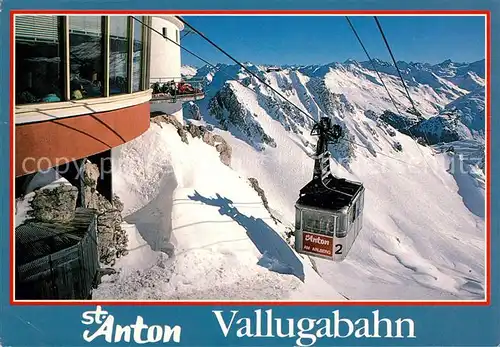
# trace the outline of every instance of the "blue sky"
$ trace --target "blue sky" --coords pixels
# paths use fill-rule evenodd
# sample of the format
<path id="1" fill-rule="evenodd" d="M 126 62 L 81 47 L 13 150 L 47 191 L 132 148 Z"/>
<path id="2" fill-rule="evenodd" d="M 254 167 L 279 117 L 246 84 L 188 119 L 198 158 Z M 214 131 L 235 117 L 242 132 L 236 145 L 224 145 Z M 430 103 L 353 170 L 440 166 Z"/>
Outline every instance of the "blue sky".
<path id="1" fill-rule="evenodd" d="M 367 60 L 344 16 L 184 16 L 183 18 L 240 61 L 248 61 L 259 64 L 322 64 L 349 59 Z M 449 59 L 460 62 L 471 62 L 485 58 L 485 17 L 405 16 L 380 17 L 379 19 L 397 60 L 436 63 Z M 359 16 L 350 18 L 372 58 L 379 58 L 389 62 L 390 57 L 372 16 Z M 182 39 L 181 44 L 212 63 L 230 63 L 230 60 L 196 34 L 190 34 Z M 182 60 L 183 65 L 201 66 L 205 65 L 194 57 L 183 51 Z"/>

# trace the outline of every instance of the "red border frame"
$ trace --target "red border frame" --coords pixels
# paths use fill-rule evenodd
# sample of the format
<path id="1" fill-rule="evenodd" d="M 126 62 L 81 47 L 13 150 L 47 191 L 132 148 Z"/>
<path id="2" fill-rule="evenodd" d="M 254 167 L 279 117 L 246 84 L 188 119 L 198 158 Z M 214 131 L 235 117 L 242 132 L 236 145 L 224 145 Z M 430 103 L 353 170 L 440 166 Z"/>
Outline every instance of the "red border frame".
<path id="1" fill-rule="evenodd" d="M 490 202 L 491 158 L 490 154 L 491 144 L 490 136 L 491 132 L 491 80 L 491 14 L 489 10 L 10 10 L 10 17 L 11 37 L 10 44 L 10 85 L 11 89 L 10 110 L 10 120 L 12 125 L 10 129 L 10 175 L 14 178 L 14 99 L 12 91 L 14 90 L 14 40 L 14 14 L 132 14 L 155 15 L 163 14 L 190 15 L 399 15 L 486 15 L 486 65 L 487 69 L 486 84 L 486 99 L 487 106 L 486 122 L 487 126 L 486 133 L 487 140 L 486 149 L 486 177 L 487 181 L 486 200 L 487 217 L 486 222 L 486 262 L 485 267 L 487 288 L 486 289 L 486 301 L 359 301 L 288 301 L 284 302 L 272 301 L 146 301 L 15 301 L 13 288 L 14 280 L 14 236 L 14 215 L 11 211 L 10 222 L 12 229 L 10 235 L 10 304 L 24 306 L 34 305 L 39 306 L 53 305 L 62 306 L 109 305 L 107 306 L 128 305 L 161 306 L 244 306 L 261 305 L 284 306 L 364 306 L 368 305 L 381 306 L 489 306 L 491 302 L 491 209 Z M 14 212 L 14 182 L 11 178 L 10 191 L 10 210 Z"/>

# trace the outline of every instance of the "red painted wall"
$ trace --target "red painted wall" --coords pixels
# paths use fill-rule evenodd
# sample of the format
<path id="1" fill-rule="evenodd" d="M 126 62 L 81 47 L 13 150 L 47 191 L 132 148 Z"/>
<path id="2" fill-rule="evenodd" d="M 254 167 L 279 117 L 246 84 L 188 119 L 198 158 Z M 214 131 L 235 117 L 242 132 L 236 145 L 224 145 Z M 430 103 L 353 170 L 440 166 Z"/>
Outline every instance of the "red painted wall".
<path id="1" fill-rule="evenodd" d="M 48 168 L 95 154 L 123 144 L 139 136 L 149 128 L 150 120 L 150 102 L 104 113 L 99 113 L 36 123 L 15 125 L 15 173 L 16 177 Z"/>

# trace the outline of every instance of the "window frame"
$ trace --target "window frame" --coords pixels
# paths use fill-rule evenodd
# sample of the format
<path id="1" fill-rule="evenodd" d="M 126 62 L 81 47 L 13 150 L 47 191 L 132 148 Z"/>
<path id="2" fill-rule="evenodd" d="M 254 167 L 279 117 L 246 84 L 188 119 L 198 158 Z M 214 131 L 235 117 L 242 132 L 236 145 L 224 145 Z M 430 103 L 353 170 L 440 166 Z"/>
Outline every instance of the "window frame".
<path id="1" fill-rule="evenodd" d="M 106 94 L 109 89 L 109 57 L 107 53 L 109 53 L 109 20 L 107 21 L 108 16 L 91 16 L 94 17 L 100 17 L 100 22 L 101 28 L 100 33 L 101 47 L 101 52 L 100 57 L 102 61 L 102 95 L 95 97 L 82 98 L 85 100 L 105 98 L 110 96 Z M 75 16 L 64 16 L 67 17 L 67 27 L 66 27 L 68 40 L 67 40 L 66 44 L 68 52 L 67 59 L 69 67 L 68 73 L 65 77 L 69 85 L 69 92 L 68 99 L 63 101 L 73 101 L 71 98 L 71 60 L 70 51 L 71 47 L 70 34 L 70 18 Z"/>
<path id="2" fill-rule="evenodd" d="M 148 33 L 149 31 L 145 25 L 142 29 L 142 41 L 141 64 L 141 74 L 139 84 L 139 92 L 144 91 L 148 89 L 148 84 L 146 83 L 147 73 L 147 68 L 149 63 L 148 56 L 147 52 L 149 51 L 148 38 Z M 142 20 L 145 24 L 150 26 L 149 20 L 149 16 L 143 16 Z"/>
<path id="3" fill-rule="evenodd" d="M 351 208 L 349 221 L 350 223 L 354 223 L 356 221 L 357 217 L 357 212 L 358 200 L 356 200 L 353 204 Z"/>
<path id="4" fill-rule="evenodd" d="M 127 67 L 126 65 L 127 73 L 127 83 L 126 92 L 111 94 L 111 85 L 109 81 L 110 77 L 110 61 L 108 61 L 107 66 L 108 66 L 107 87 L 108 92 L 107 97 L 111 96 L 122 95 L 130 94 L 129 89 L 130 91 L 129 84 L 129 80 L 131 76 L 129 76 L 130 70 L 130 58 L 129 60 L 131 46 L 130 48 L 130 16 L 106 16 L 107 18 L 108 24 L 107 28 L 108 32 L 107 38 L 108 46 L 111 47 L 111 17 L 125 17 L 127 28 L 126 27 L 127 43 Z M 111 54 L 111 49 L 109 49 L 107 53 L 108 60 L 110 60 Z"/>
<path id="5" fill-rule="evenodd" d="M 320 211 L 312 209 L 302 208 L 298 208 L 298 211 L 300 211 L 300 231 L 310 233 L 331 237 L 335 237 L 336 234 L 339 229 L 337 225 L 339 219 L 338 215 L 324 211 Z M 330 232 L 327 227 L 328 223 L 333 226 L 332 230 Z M 296 211 L 296 219 L 295 224 L 297 227 L 297 219 L 298 215 Z"/>
<path id="6" fill-rule="evenodd" d="M 21 107 L 29 105 L 44 104 L 54 104 L 67 101 L 67 93 L 66 89 L 69 88 L 69 82 L 67 82 L 66 73 L 67 57 L 70 51 L 66 52 L 66 47 L 70 44 L 65 34 L 67 27 L 65 21 L 64 22 L 66 16 L 56 15 L 43 15 L 56 18 L 57 27 L 58 53 L 58 58 L 61 60 L 58 72 L 60 76 L 58 81 L 61 100 L 56 102 L 46 102 L 28 103 L 18 104 L 17 96 L 18 94 L 17 83 L 15 83 L 13 92 L 14 104 L 15 107 Z M 13 41 L 14 51 L 13 63 L 15 71 L 17 59 L 17 37 L 15 32 L 16 20 L 17 17 L 32 17 L 37 15 L 31 14 L 27 14 L 25 15 L 15 15 L 13 20 L 14 24 L 14 43 Z M 17 76 L 13 76 L 15 82 Z M 35 38 L 33 42 L 37 42 Z"/>
<path id="7" fill-rule="evenodd" d="M 143 92 L 149 90 L 149 83 L 148 79 L 149 73 L 150 59 L 151 35 L 150 30 L 142 29 L 141 73 L 139 84 L 139 90 L 133 93 L 133 60 L 134 38 L 133 34 L 135 25 L 142 25 L 134 20 L 133 16 L 128 16 L 128 62 L 127 67 L 128 81 L 127 92 L 119 95 L 128 95 Z M 54 15 L 58 19 L 60 33 L 59 34 L 61 49 L 60 55 L 62 60 L 61 65 L 61 101 L 50 103 L 52 104 L 63 103 L 73 101 L 71 98 L 71 71 L 70 48 L 70 28 L 69 21 L 71 15 Z M 110 69 L 110 39 L 111 35 L 110 24 L 111 20 L 109 15 L 95 17 L 101 17 L 102 25 L 102 50 L 103 72 L 103 95 L 90 99 L 108 98 L 116 95 L 110 95 L 110 85 L 109 81 Z M 45 102 L 41 102 L 24 104 L 17 104 L 17 91 L 15 88 L 14 93 L 14 106 L 18 107 L 49 104 Z M 143 16 L 142 20 L 147 24 L 152 22 L 151 16 Z M 15 16 L 30 16 L 30 14 L 20 15 Z M 14 35 L 14 46 L 15 48 L 16 39 Z M 14 54 L 18 53 L 14 50 Z"/>
<path id="8" fill-rule="evenodd" d="M 134 74 L 133 76 L 134 63 L 133 58 L 134 60 L 135 34 L 135 30 L 136 26 L 143 26 L 140 22 L 136 21 L 133 16 L 130 16 L 131 23 L 131 30 L 130 35 L 131 37 L 129 42 L 130 46 L 129 50 L 130 56 L 129 60 L 130 66 L 130 76 L 129 93 L 135 93 L 139 92 L 144 91 L 145 79 L 146 75 L 145 71 L 148 66 L 145 66 L 146 54 L 146 45 L 145 41 L 147 37 L 147 30 L 145 30 L 145 27 L 142 27 L 141 37 L 141 41 L 142 47 L 140 57 L 140 71 L 138 91 L 133 92 L 134 82 Z M 141 16 L 140 21 L 145 24 L 148 24 L 147 21 L 148 16 Z"/>

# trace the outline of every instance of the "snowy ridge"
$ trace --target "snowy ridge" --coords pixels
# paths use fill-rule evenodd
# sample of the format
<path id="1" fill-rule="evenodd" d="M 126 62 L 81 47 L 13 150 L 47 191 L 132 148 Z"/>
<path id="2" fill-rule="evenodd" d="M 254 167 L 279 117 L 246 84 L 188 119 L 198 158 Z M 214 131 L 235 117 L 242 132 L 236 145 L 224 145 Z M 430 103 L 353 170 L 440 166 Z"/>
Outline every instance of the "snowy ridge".
<path id="1" fill-rule="evenodd" d="M 484 143 L 485 137 L 485 97 L 484 90 L 479 89 L 458 98 L 446 105 L 444 109 L 440 114 L 421 121 L 410 129 L 408 133 L 425 138 L 429 144 L 436 144 L 440 142 L 449 142 L 463 140 L 476 140 Z"/>
<path id="2" fill-rule="evenodd" d="M 329 148 L 333 155 L 332 171 L 337 175 L 364 183 L 366 189 L 364 227 L 345 261 L 339 264 L 315 258 L 315 272 L 308 257 L 299 256 L 286 242 L 286 230 L 293 227 L 295 217 L 294 204 L 300 190 L 312 177 L 315 138 L 309 135 L 313 121 L 284 101 L 271 90 L 237 66 L 218 64 L 216 68 L 204 67 L 197 70 L 197 76 L 207 82 L 206 98 L 197 102 L 196 120 L 188 121 L 209 126 L 232 147 L 231 167 L 221 164 L 216 149 L 188 135 L 189 144 L 182 142 L 174 126 L 152 124 L 150 130 L 137 139 L 114 150 L 115 190 L 125 204 L 131 252 L 117 264 L 123 271 L 106 279 L 93 295 L 98 299 L 165 299 L 334 300 L 348 298 L 352 300 L 484 300 L 485 278 L 485 206 L 484 139 L 474 136 L 471 129 L 458 118 L 450 118 L 467 134 L 458 141 L 431 146 L 418 144 L 407 129 L 448 117 L 446 106 L 475 93 L 453 84 L 450 79 L 457 76 L 459 68 L 447 70 L 451 77 L 443 77 L 446 72 L 425 72 L 414 79 L 416 65 L 412 67 L 410 89 L 422 117 L 406 112 L 410 106 L 398 81 L 389 71 L 383 72 L 383 77 L 401 109 L 397 115 L 374 72 L 355 62 L 319 67 L 288 68 L 267 73 L 263 67 L 246 64 L 302 110 L 316 119 L 326 115 L 345 130 L 343 139 Z M 267 198 L 268 210 L 248 182 L 249 177 L 257 179 Z M 449 126 L 446 122 L 431 130 L 437 133 Z M 192 110 L 193 104 L 186 104 L 186 111 Z"/>
<path id="3" fill-rule="evenodd" d="M 484 89 L 478 89 L 449 103 L 446 107 L 443 113 L 453 114 L 465 125 L 469 128 L 474 135 L 484 138 L 485 134 L 485 93 Z"/>
<path id="4" fill-rule="evenodd" d="M 196 75 L 197 73 L 197 68 L 195 67 L 184 65 L 185 66 L 181 66 L 181 76 L 188 78 L 190 78 Z"/>
<path id="5" fill-rule="evenodd" d="M 470 139 L 473 137 L 472 133 L 456 116 L 447 114 L 432 117 L 414 125 L 408 133 L 418 137 L 425 138 L 428 143 L 433 145 L 442 142 L 449 142 Z"/>
<path id="6" fill-rule="evenodd" d="M 309 263 L 293 251 L 282 236 L 285 231 L 284 226 L 274 222 L 257 194 L 243 177 L 235 171 L 221 163 L 214 148 L 207 145 L 199 139 L 188 136 L 189 144 L 183 143 L 172 125 L 159 126 L 151 123 L 151 128 L 140 137 L 122 146 L 114 152 L 114 159 L 119 165 L 114 190 L 121 197 L 127 211 L 126 221 L 133 224 L 125 225 L 131 241 L 129 246 L 130 254 L 120 259 L 117 266 L 121 271 L 116 275 L 108 276 L 94 293 L 94 299 L 139 299 L 143 300 L 196 299 L 235 299 L 262 300 L 299 299 L 303 300 L 318 299 L 342 300 L 343 296 L 339 294 L 316 274 Z M 168 255 L 169 243 L 175 247 L 175 252 Z M 129 189 L 132 187 L 151 187 L 147 190 Z"/>
<path id="7" fill-rule="evenodd" d="M 481 174 L 470 168 L 462 172 L 450 172 L 450 159 L 436 154 L 434 149 L 419 145 L 411 137 L 392 128 L 379 116 L 385 111 L 394 109 L 375 73 L 356 63 L 344 64 L 267 73 L 261 71 L 266 80 L 290 100 L 315 118 L 326 114 L 343 126 L 351 143 L 341 143 L 330 149 L 335 159 L 331 170 L 344 177 L 364 182 L 367 189 L 365 212 L 365 225 L 347 260 L 339 264 L 318 259 L 317 266 L 322 277 L 352 299 L 480 299 L 484 297 L 484 261 L 485 257 L 484 190 Z M 238 172 L 258 179 L 266 193 L 272 210 L 290 224 L 294 219 L 294 205 L 299 189 L 311 179 L 313 163 L 309 156 L 313 152 L 315 140 L 309 136 L 311 121 L 286 104 L 259 82 L 252 79 L 248 86 L 257 93 L 228 80 L 228 75 L 212 68 L 210 86 L 215 86 L 206 100 L 198 102 L 204 120 L 219 128 L 218 132 L 228 140 L 233 147 L 232 167 Z M 257 151 L 248 138 L 221 125 L 217 118 L 211 117 L 209 104 L 213 96 L 227 84 L 231 85 L 238 101 L 247 121 L 260 124 L 264 132 L 275 140 L 276 147 L 265 146 Z M 417 123 L 437 116 L 448 104 L 470 93 L 433 72 L 433 82 L 441 83 L 438 87 L 412 80 L 409 84 L 410 91 L 424 119 L 416 118 Z M 402 123 L 411 126 L 413 115 L 405 112 L 410 106 L 399 81 L 390 73 L 382 73 L 384 81 L 396 99 L 402 113 Z M 248 78 L 237 66 L 220 66 L 236 78 L 248 84 Z M 470 137 L 470 130 L 464 124 L 458 125 L 465 135 L 461 140 Z M 467 139 L 481 146 L 481 140 Z"/>
<path id="8" fill-rule="evenodd" d="M 459 194 L 463 197 L 464 203 L 473 213 L 482 218 L 485 218 L 485 205 L 484 207 L 486 182 L 485 171 L 485 144 L 478 141 L 470 140 L 452 142 L 445 144 L 435 145 L 436 149 L 441 153 L 440 155 L 445 157 L 449 167 L 449 171 L 454 177 L 457 183 L 459 190 Z"/>

